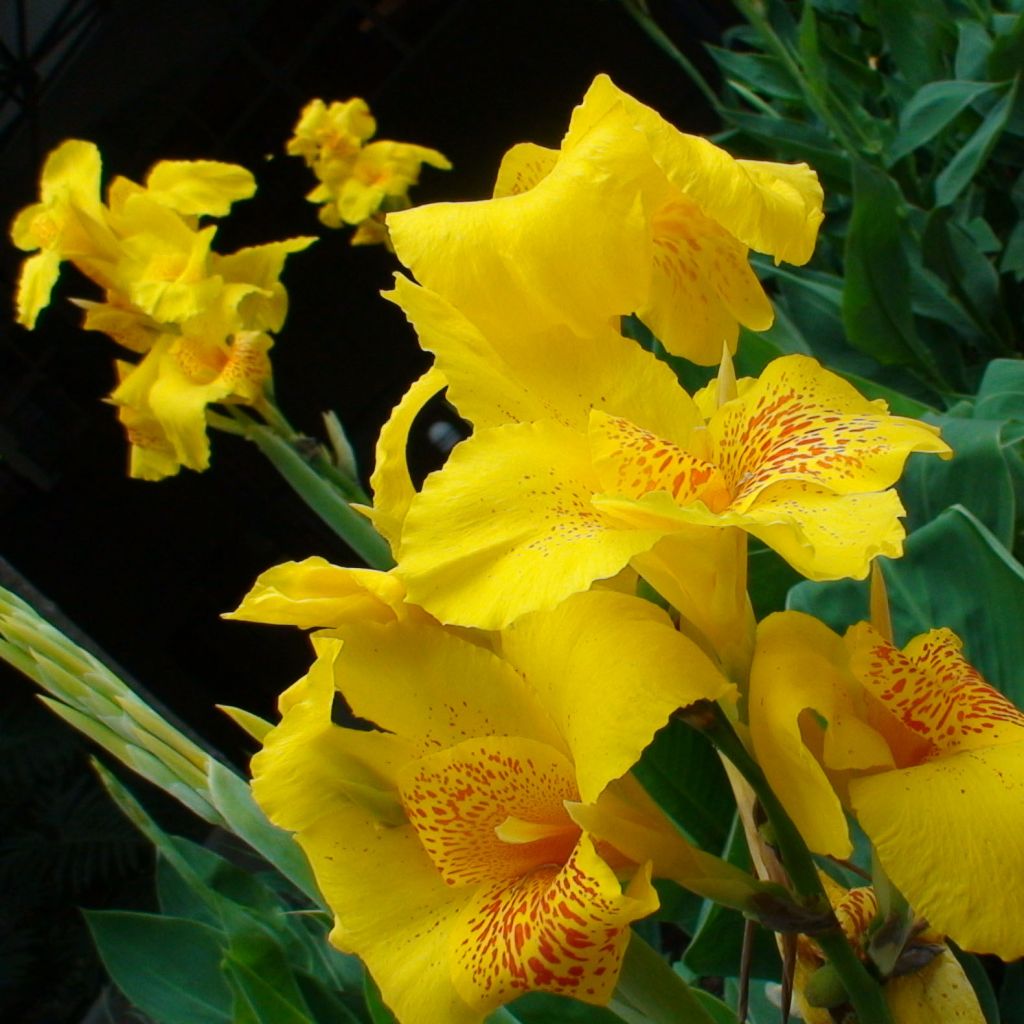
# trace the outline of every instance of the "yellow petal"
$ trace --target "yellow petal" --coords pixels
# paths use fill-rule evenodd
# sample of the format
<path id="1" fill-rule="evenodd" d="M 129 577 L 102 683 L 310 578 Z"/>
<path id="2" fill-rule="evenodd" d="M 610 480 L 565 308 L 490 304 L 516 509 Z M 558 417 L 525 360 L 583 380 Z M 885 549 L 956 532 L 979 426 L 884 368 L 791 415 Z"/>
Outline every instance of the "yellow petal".
<path id="1" fill-rule="evenodd" d="M 150 195 L 181 214 L 193 216 L 207 215 L 226 216 L 233 202 L 251 197 L 256 191 L 255 177 L 246 168 L 233 164 L 206 160 L 202 161 L 161 161 L 152 168 L 146 178 L 146 187 Z"/>
<path id="2" fill-rule="evenodd" d="M 637 308 L 650 288 L 651 243 L 637 179 L 650 171 L 643 138 L 637 133 L 622 133 L 617 122 L 595 124 L 573 152 L 572 160 L 560 160 L 534 188 L 522 193 L 477 203 L 437 204 L 389 215 L 388 224 L 397 255 L 422 284 L 447 298 L 486 334 L 493 328 L 532 329 L 554 323 L 566 323 L 581 335 Z"/>
<path id="3" fill-rule="evenodd" d="M 985 749 L 965 750 L 913 767 L 854 780 L 850 785 L 850 799 L 857 818 L 872 842 L 888 876 L 920 915 L 966 950 L 982 953 L 993 953 L 1008 961 L 1024 955 L 1024 934 L 1019 926 L 1024 914 L 1024 888 L 1016 882 L 1024 876 L 1024 740 Z"/>
<path id="4" fill-rule="evenodd" d="M 455 448 L 442 472 L 431 475 L 411 505 L 403 533 L 397 574 L 405 581 L 411 602 L 424 606 L 442 621 L 499 629 L 527 611 L 552 608 L 569 595 L 587 589 L 594 580 L 614 576 L 636 554 L 653 546 L 661 533 L 613 526 L 589 504 L 597 484 L 584 437 L 553 422 L 502 426 L 481 431 Z"/>
<path id="5" fill-rule="evenodd" d="M 383 625 L 365 623 L 339 627 L 336 635 L 344 640 L 344 649 L 337 662 L 339 685 L 355 714 L 416 743 L 421 753 L 439 746 L 449 746 L 478 737 L 517 736 L 540 741 L 564 751 L 565 746 L 545 709 L 517 672 L 493 653 L 452 633 L 432 621 L 409 620 Z"/>
<path id="6" fill-rule="evenodd" d="M 617 877 L 595 850 L 591 840 L 583 834 L 566 865 L 545 867 L 521 879 L 495 883 L 475 892 L 451 935 L 454 980 L 461 997 L 480 1012 L 489 1011 L 527 991 L 544 991 L 567 996 L 586 1003 L 604 1005 L 611 999 L 630 934 L 629 924 L 654 912 L 659 901 L 649 881 L 649 872 L 640 872 L 627 892 L 623 893 Z"/>
<path id="7" fill-rule="evenodd" d="M 52 290 L 59 276 L 61 258 L 55 251 L 43 250 L 23 261 L 19 278 L 16 301 L 17 313 L 17 322 L 29 329 L 33 329 L 39 313 L 48 304 Z"/>
<path id="8" fill-rule="evenodd" d="M 547 865 L 566 863 L 576 845 L 581 831 L 566 814 L 564 801 L 579 799 L 571 761 L 563 753 L 545 744 L 520 737 L 485 737 L 462 742 L 439 752 L 429 754 L 407 765 L 399 780 L 402 802 L 425 850 L 449 886 L 479 885 L 522 878 Z M 506 837 L 516 838 L 507 828 L 510 818 L 519 826 L 523 841 L 506 841 Z"/>
<path id="9" fill-rule="evenodd" d="M 508 150 L 502 159 L 493 192 L 494 198 L 520 194 L 533 188 L 551 172 L 558 160 L 559 152 L 531 143 L 520 143 Z"/>
<path id="10" fill-rule="evenodd" d="M 947 948 L 922 969 L 911 974 L 889 979 L 884 990 L 887 1003 L 895 1024 L 985 1024 L 986 1019 L 973 988 L 962 967 L 952 952 Z"/>
<path id="11" fill-rule="evenodd" d="M 858 687 L 846 668 L 847 658 L 841 639 L 819 621 L 801 613 L 787 612 L 771 615 L 759 625 L 749 691 L 749 727 L 755 755 L 774 791 L 813 852 L 847 858 L 853 850 L 840 800 L 810 742 L 829 766 L 836 769 L 884 767 L 893 764 L 886 742 L 864 722 L 857 700 Z M 825 722 L 824 728 L 815 721 L 817 715 Z"/>
<path id="12" fill-rule="evenodd" d="M 401 533 L 408 509 L 416 493 L 409 471 L 406 452 L 409 434 L 415 419 L 429 400 L 445 388 L 446 382 L 442 373 L 433 367 L 411 385 L 380 432 L 376 446 L 374 471 L 370 481 L 374 497 L 374 503 L 368 514 L 376 529 L 388 542 L 394 555 L 399 551 Z"/>
<path id="13" fill-rule="evenodd" d="M 572 751 L 581 798 L 593 802 L 608 783 L 626 773 L 676 709 L 702 699 L 733 698 L 735 689 L 696 645 L 676 631 L 667 615 L 648 601 L 608 591 L 575 594 L 553 610 L 524 616 L 502 633 L 502 654 L 527 678 L 540 697 Z"/>
<path id="14" fill-rule="evenodd" d="M 563 326 L 518 330 L 509 326 L 492 328 L 486 335 L 444 298 L 397 275 L 395 290 L 385 295 L 401 307 L 416 330 L 423 348 L 435 354 L 436 364 L 449 383 L 448 397 L 463 416 L 477 427 L 549 419 L 586 431 L 590 410 L 595 407 L 630 420 L 682 444 L 702 422 L 698 411 L 665 364 L 609 328 L 596 328 L 583 338 Z"/>
<path id="15" fill-rule="evenodd" d="M 239 304 L 239 312 L 249 329 L 276 331 L 283 325 L 287 310 L 287 295 L 279 280 L 287 256 L 305 249 L 317 239 L 304 236 L 241 249 L 226 256 L 214 256 L 212 267 L 214 273 L 219 274 L 226 282 L 251 284 L 256 290 L 245 295 Z"/>
<path id="16" fill-rule="evenodd" d="M 300 626 L 304 628 L 328 627 L 359 621 L 385 622 L 394 621 L 404 613 L 404 588 L 393 575 L 372 570 L 336 567 L 317 555 L 298 562 L 283 563 L 262 573 L 237 609 L 221 616 L 228 619 Z"/>

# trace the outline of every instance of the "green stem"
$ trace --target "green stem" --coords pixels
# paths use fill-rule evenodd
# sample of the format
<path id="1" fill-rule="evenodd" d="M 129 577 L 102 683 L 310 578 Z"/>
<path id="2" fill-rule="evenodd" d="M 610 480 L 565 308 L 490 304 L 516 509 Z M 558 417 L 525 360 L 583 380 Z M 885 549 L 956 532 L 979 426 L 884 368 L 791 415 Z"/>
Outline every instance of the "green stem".
<path id="1" fill-rule="evenodd" d="M 768 819 L 785 866 L 798 896 L 809 909 L 824 910 L 830 905 L 812 857 L 802 837 L 768 783 L 761 769 L 747 750 L 720 708 L 714 704 L 714 711 L 701 720 L 700 727 L 720 752 L 730 760 L 754 791 Z M 814 938 L 839 975 L 859 1020 L 865 1024 L 893 1024 L 893 1020 L 880 987 L 850 946 L 837 923 L 834 929 L 815 934 Z"/>
<path id="2" fill-rule="evenodd" d="M 609 1008 L 628 1024 L 715 1024 L 715 1019 L 704 1007 L 684 979 L 672 969 L 662 956 L 634 932 L 630 937 L 617 987 Z"/>
<path id="3" fill-rule="evenodd" d="M 720 101 L 713 89 L 695 65 L 680 51 L 638 0 L 621 0 L 622 5 L 638 25 L 655 43 L 660 49 L 679 65 L 704 96 L 716 112 L 720 110 Z"/>

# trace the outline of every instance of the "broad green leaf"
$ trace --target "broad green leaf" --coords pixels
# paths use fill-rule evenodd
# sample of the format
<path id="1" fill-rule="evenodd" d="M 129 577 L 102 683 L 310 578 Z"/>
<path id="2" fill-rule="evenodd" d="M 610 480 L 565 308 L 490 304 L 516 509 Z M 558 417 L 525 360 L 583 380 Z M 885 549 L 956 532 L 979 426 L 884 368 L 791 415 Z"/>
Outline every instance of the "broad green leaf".
<path id="1" fill-rule="evenodd" d="M 898 187 L 888 176 L 858 160 L 854 166 L 854 210 L 850 221 L 845 248 L 846 280 L 843 294 L 842 317 L 851 344 L 885 365 L 899 363 L 920 365 L 935 373 L 934 361 L 917 336 L 912 316 L 909 267 L 901 235 L 901 223 L 906 207 Z"/>
<path id="2" fill-rule="evenodd" d="M 986 115 L 978 128 L 937 177 L 935 184 L 936 206 L 946 206 L 951 204 L 982 168 L 1004 128 L 1015 103 L 1019 84 L 1019 77 Z"/>
<path id="3" fill-rule="evenodd" d="M 780 1012 L 780 983 L 769 981 L 760 981 L 753 979 L 750 985 L 747 1024 L 779 1024 L 782 1018 Z M 726 996 L 732 1004 L 737 1001 L 739 993 L 739 985 L 737 980 L 727 979 L 725 987 Z"/>
<path id="4" fill-rule="evenodd" d="M 785 606 L 787 593 L 801 578 L 797 572 L 775 552 L 759 541 L 751 539 L 748 560 L 748 591 L 756 618 L 760 620 L 775 611 L 782 610 Z"/>
<path id="5" fill-rule="evenodd" d="M 104 965 L 116 985 L 134 1005 L 158 1024 L 233 1024 L 231 991 L 219 970 L 226 940 L 217 930 L 198 922 L 157 915 L 118 911 L 83 911 Z"/>
<path id="6" fill-rule="evenodd" d="M 1016 500 L 1009 468 L 1004 457 L 1001 420 L 965 419 L 947 416 L 928 416 L 927 420 L 940 426 L 943 437 L 954 450 L 954 458 L 946 461 L 930 456 L 911 457 L 898 490 L 907 509 L 907 531 L 914 531 L 925 525 L 950 506 L 959 504 L 965 507 L 990 529 L 1007 549 L 1012 548 L 1016 515 Z"/>
<path id="7" fill-rule="evenodd" d="M 769 117 L 729 108 L 721 111 L 724 120 L 753 138 L 763 142 L 769 147 L 775 159 L 804 160 L 814 167 L 822 179 L 847 183 L 851 178 L 850 161 L 820 129 L 794 119 Z"/>
<path id="8" fill-rule="evenodd" d="M 991 78 L 998 81 L 1011 78 L 1019 74 L 1024 66 L 1024 14 L 1019 14 L 1014 18 L 1004 19 L 996 19 L 994 23 L 998 32 L 988 59 L 988 71 Z M 1004 32 L 1001 21 L 1006 27 Z"/>
<path id="9" fill-rule="evenodd" d="M 708 45 L 707 50 L 718 65 L 726 79 L 736 79 L 760 93 L 782 99 L 795 100 L 801 96 L 799 87 L 779 60 L 771 56 L 752 53 L 742 53 Z"/>
<path id="10" fill-rule="evenodd" d="M 291 992 L 282 992 L 276 983 L 276 979 L 269 979 L 263 974 L 253 969 L 248 963 L 229 954 L 223 964 L 224 974 L 236 997 L 234 1018 L 237 1022 L 243 1015 L 239 1010 L 248 1011 L 249 1019 L 260 1024 L 313 1024 L 313 1019 L 300 995 L 297 1002 Z"/>
<path id="11" fill-rule="evenodd" d="M 694 996 L 717 1024 L 738 1024 L 738 1018 L 731 1008 L 725 1003 L 711 994 L 693 985 L 692 989 Z"/>
<path id="12" fill-rule="evenodd" d="M 1013 359 L 996 359 L 988 363 L 977 394 L 974 411 L 974 417 L 982 419 L 1015 419 L 1024 420 L 1024 361 Z"/>
<path id="13" fill-rule="evenodd" d="M 957 23 L 958 37 L 954 68 L 956 78 L 962 80 L 979 80 L 986 77 L 987 69 L 986 65 L 993 46 L 993 39 L 982 23 L 975 19 L 965 19 Z"/>
<path id="14" fill-rule="evenodd" d="M 1019 706 L 1024 706 L 1024 631 L 1020 627 L 1020 609 L 1024 607 L 1024 567 L 1016 561 L 989 530 L 963 507 L 952 507 L 909 537 L 902 560 L 881 560 L 892 609 L 895 640 L 902 647 L 912 636 L 943 625 L 953 630 L 965 642 L 965 655 L 991 684 L 1001 690 Z M 790 590 L 788 607 L 814 614 L 840 633 L 850 625 L 867 618 L 867 584 L 862 581 L 840 581 L 833 583 L 804 582 Z"/>
<path id="15" fill-rule="evenodd" d="M 488 1024 L 501 1024 L 518 1021 L 522 1024 L 622 1024 L 622 1019 L 609 1009 L 589 1005 L 563 997 L 541 993 L 531 993 L 521 997 L 505 1008 L 506 1018 L 495 1014 L 488 1018 Z M 384 1020 L 373 1024 L 391 1024 Z"/>
<path id="16" fill-rule="evenodd" d="M 397 1024 L 396 1019 L 383 1001 L 378 987 L 367 971 L 364 982 L 364 994 L 366 1006 L 369 1012 L 372 1024 Z"/>
<path id="17" fill-rule="evenodd" d="M 975 100 L 996 88 L 992 83 L 954 80 L 929 82 L 920 89 L 900 112 L 898 134 L 888 153 L 888 164 L 893 163 L 930 141 Z"/>
<path id="18" fill-rule="evenodd" d="M 697 731 L 678 721 L 672 721 L 658 732 L 633 771 L 645 789 L 690 840 L 702 848 L 716 854 L 723 849 L 728 838 L 735 805 L 729 785 L 720 761 L 711 744 Z"/>
<path id="19" fill-rule="evenodd" d="M 241 777 L 214 761 L 210 769 L 210 794 L 214 804 L 236 834 L 264 857 L 307 896 L 320 906 L 324 905 L 308 864 L 300 848 L 290 834 L 271 824 L 253 799 L 248 785 Z"/>
<path id="20" fill-rule="evenodd" d="M 1016 281 L 1020 282 L 1024 277 L 1024 220 L 1020 220 L 1009 235 L 1000 264 L 1001 272 L 1013 275 Z"/>
<path id="21" fill-rule="evenodd" d="M 956 28 L 945 7 L 929 0 L 865 0 L 864 7 L 871 10 L 899 72 L 909 85 L 915 88 L 927 82 L 945 77 L 945 53 L 951 49 Z"/>
<path id="22" fill-rule="evenodd" d="M 340 993 L 318 978 L 298 970 L 296 977 L 304 999 L 314 1019 L 320 1024 L 369 1024 L 370 1018 L 366 1008 L 361 986 L 355 993 Z"/>

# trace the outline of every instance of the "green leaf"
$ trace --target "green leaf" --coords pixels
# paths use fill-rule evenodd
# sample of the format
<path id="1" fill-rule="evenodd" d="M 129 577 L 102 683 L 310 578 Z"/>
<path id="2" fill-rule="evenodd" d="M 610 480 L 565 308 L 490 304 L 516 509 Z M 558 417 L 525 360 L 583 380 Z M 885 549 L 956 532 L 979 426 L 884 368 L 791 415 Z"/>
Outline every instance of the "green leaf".
<path id="1" fill-rule="evenodd" d="M 730 787 L 720 761 L 711 744 L 697 731 L 678 721 L 672 721 L 658 732 L 652 742 L 645 750 L 633 771 L 645 789 L 688 838 L 702 848 L 716 854 L 723 849 L 728 838 L 735 806 Z"/>
<path id="2" fill-rule="evenodd" d="M 948 416 L 929 416 L 927 420 L 940 426 L 943 436 L 956 455 L 950 460 L 918 455 L 910 460 L 898 490 L 908 511 L 906 525 L 909 532 L 925 525 L 951 505 L 963 505 L 992 531 L 1007 549 L 1012 548 L 1015 530 L 1016 502 L 1012 478 L 1004 454 L 1002 438 L 1003 420 L 964 419 Z"/>
<path id="3" fill-rule="evenodd" d="M 988 60 L 988 71 L 991 78 L 998 81 L 1012 78 L 1024 68 L 1024 14 L 1018 14 L 1015 19 L 1008 20 L 1006 30 L 998 33 Z M 1001 26 L 996 21 L 997 29 Z"/>
<path id="4" fill-rule="evenodd" d="M 291 835 L 271 824 L 253 799 L 248 785 L 241 777 L 217 762 L 212 762 L 210 769 L 210 792 L 213 803 L 235 833 L 266 859 L 316 904 L 325 906 L 304 855 Z"/>
<path id="5" fill-rule="evenodd" d="M 751 53 L 742 53 L 713 46 L 706 48 L 727 79 L 736 79 L 752 88 L 756 92 L 787 100 L 798 100 L 801 95 L 800 89 L 782 63 L 774 57 Z"/>
<path id="6" fill-rule="evenodd" d="M 885 365 L 899 363 L 920 365 L 936 375 L 934 361 L 917 336 L 912 315 L 909 266 L 901 235 L 901 220 L 905 217 L 906 207 L 896 182 L 860 160 L 854 163 L 854 205 L 845 245 L 846 281 L 843 294 L 842 318 L 851 344 Z"/>
<path id="7" fill-rule="evenodd" d="M 764 143 L 769 147 L 775 159 L 804 160 L 811 164 L 824 179 L 845 183 L 850 181 L 851 171 L 849 158 L 837 148 L 830 138 L 819 129 L 803 122 L 788 118 L 779 118 L 753 114 L 731 108 L 721 110 L 724 120 L 751 137 Z"/>
<path id="8" fill-rule="evenodd" d="M 531 993 L 517 999 L 508 1009 L 513 1021 L 519 1021 L 523 1024 L 622 1024 L 622 1019 L 609 1009 L 589 1005 L 566 998 L 544 993 Z"/>
<path id="9" fill-rule="evenodd" d="M 695 986 L 691 989 L 696 999 L 710 1015 L 717 1024 L 737 1024 L 737 1017 L 734 1011 L 725 1003 L 706 991 Z"/>
<path id="10" fill-rule="evenodd" d="M 895 641 L 902 647 L 911 637 L 936 627 L 949 627 L 965 642 L 965 656 L 993 686 L 997 687 L 1019 706 L 1024 706 L 1024 630 L 1019 629 L 1020 610 L 1024 605 L 1024 566 L 1017 562 L 990 531 L 965 509 L 955 505 L 909 537 L 902 560 L 881 560 L 892 609 Z M 862 581 L 840 581 L 833 583 L 802 582 L 790 591 L 788 607 L 815 615 L 838 632 L 867 617 L 867 584 Z"/>
<path id="11" fill-rule="evenodd" d="M 236 996 L 234 1019 L 238 1022 L 242 1017 L 239 1007 L 248 1012 L 249 1019 L 260 1024 L 313 1024 L 313 1019 L 300 995 L 296 1001 L 293 992 L 282 992 L 274 980 L 268 980 L 265 975 L 255 970 L 244 960 L 228 955 L 223 967 L 226 978 Z"/>
<path id="12" fill-rule="evenodd" d="M 929 0 L 873 0 L 862 5 L 872 11 L 894 61 L 904 79 L 915 88 L 926 82 L 945 77 L 945 53 L 952 48 L 955 27 L 944 6 Z"/>
<path id="13" fill-rule="evenodd" d="M 372 1024 L 397 1024 L 396 1019 L 384 1003 L 378 987 L 367 971 L 364 982 L 364 995 L 367 1008 L 371 1018 Z"/>
<path id="14" fill-rule="evenodd" d="M 987 366 L 978 391 L 973 415 L 977 418 L 986 419 L 1024 419 L 1024 361 L 1015 359 L 997 359 L 991 361 Z"/>
<path id="15" fill-rule="evenodd" d="M 1004 128 L 1016 101 L 1019 82 L 1019 77 L 1000 100 L 989 111 L 978 128 L 937 177 L 935 184 L 936 206 L 946 206 L 952 203 L 984 165 Z"/>
<path id="16" fill-rule="evenodd" d="M 231 992 L 220 971 L 220 963 L 226 943 L 225 937 L 215 929 L 198 922 L 156 915 L 117 911 L 83 911 L 94 941 L 106 968 L 115 984 L 133 1004 L 159 1024 L 233 1024 Z"/>
<path id="17" fill-rule="evenodd" d="M 998 87 L 991 83 L 953 80 L 929 82 L 920 89 L 900 112 L 898 134 L 887 155 L 887 161 L 890 165 L 931 140 L 977 99 Z"/>
<path id="18" fill-rule="evenodd" d="M 993 46 L 992 37 L 980 21 L 973 19 L 966 19 L 957 23 L 958 33 L 958 40 L 953 72 L 958 80 L 980 80 L 987 76 L 987 62 Z"/>
<path id="19" fill-rule="evenodd" d="M 1000 265 L 1001 273 L 1012 274 L 1019 283 L 1024 277 L 1024 220 L 1020 220 L 1015 226 L 1007 240 Z"/>

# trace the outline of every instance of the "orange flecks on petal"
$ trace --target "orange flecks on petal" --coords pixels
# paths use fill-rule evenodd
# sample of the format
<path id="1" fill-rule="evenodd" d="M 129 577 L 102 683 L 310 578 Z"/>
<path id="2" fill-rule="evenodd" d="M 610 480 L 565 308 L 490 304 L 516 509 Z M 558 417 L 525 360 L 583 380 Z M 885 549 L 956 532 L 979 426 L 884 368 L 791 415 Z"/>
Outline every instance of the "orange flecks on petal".
<path id="1" fill-rule="evenodd" d="M 499 882 L 533 872 L 544 865 L 565 863 L 576 844 L 580 831 L 565 811 L 564 801 L 579 799 L 573 769 L 567 757 L 545 744 L 517 737 L 473 739 L 411 763 L 400 785 L 402 802 L 423 846 L 449 886 Z"/>
<path id="2" fill-rule="evenodd" d="M 639 879 L 640 896 L 623 894 L 612 871 L 597 854 L 590 839 L 584 834 L 564 866 L 546 864 L 531 874 L 483 888 L 477 894 L 452 933 L 455 985 L 464 1000 L 485 1012 L 527 991 L 538 990 L 564 995 L 589 1003 L 606 1004 L 614 989 L 629 936 L 629 924 L 657 908 L 657 899 L 645 876 Z"/>
<path id="3" fill-rule="evenodd" d="M 549 149 L 532 143 L 522 143 L 514 146 L 503 157 L 496 181 L 493 194 L 495 198 L 523 193 L 533 188 L 548 175 L 557 162 L 559 155 L 558 151 Z"/>
<path id="4" fill-rule="evenodd" d="M 874 889 L 867 887 L 859 887 L 845 892 L 834 904 L 834 909 L 841 927 L 848 940 L 858 948 L 862 948 L 868 928 L 878 913 L 878 901 Z"/>
<path id="5" fill-rule="evenodd" d="M 730 501 L 722 475 L 716 467 L 687 451 L 620 417 L 612 417 L 595 410 L 591 415 L 590 438 L 594 463 L 605 489 L 614 494 L 636 499 L 655 491 L 667 491 L 681 506 L 700 500 L 713 511 L 721 511 Z"/>
<path id="6" fill-rule="evenodd" d="M 1024 714 L 994 688 L 962 657 L 962 642 L 948 629 L 933 630 L 914 639 L 902 652 L 886 641 L 869 624 L 861 623 L 846 634 L 853 666 L 862 683 L 908 729 L 930 741 L 935 754 L 946 754 L 1009 742 L 1019 742 L 1024 736 Z"/>

